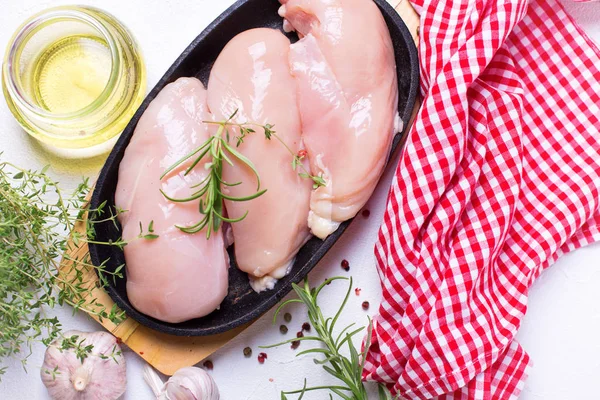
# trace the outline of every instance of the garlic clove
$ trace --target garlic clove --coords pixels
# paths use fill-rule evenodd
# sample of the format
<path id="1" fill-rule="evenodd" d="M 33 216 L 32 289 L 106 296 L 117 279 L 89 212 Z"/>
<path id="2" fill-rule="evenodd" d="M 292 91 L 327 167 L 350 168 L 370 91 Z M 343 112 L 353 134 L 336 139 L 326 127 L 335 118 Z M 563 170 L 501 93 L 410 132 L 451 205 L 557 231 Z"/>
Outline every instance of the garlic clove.
<path id="1" fill-rule="evenodd" d="M 164 399 L 163 392 L 164 383 L 159 376 L 149 364 L 145 364 L 143 371 L 143 378 L 150 387 L 154 394 L 157 399 Z"/>
<path id="2" fill-rule="evenodd" d="M 164 388 L 168 400 L 186 400 L 190 399 L 199 400 L 219 400 L 220 397 L 218 389 L 214 380 L 205 370 L 197 367 L 186 367 L 177 371 L 167 382 Z"/>
<path id="3" fill-rule="evenodd" d="M 186 367 L 179 370 L 162 386 L 162 381 L 158 375 L 150 366 L 146 365 L 144 369 L 144 378 L 150 386 L 158 400 L 219 400 L 220 396 L 217 385 L 211 376 L 205 370 L 195 367 Z"/>
<path id="4" fill-rule="evenodd" d="M 69 331 L 48 346 L 41 371 L 41 378 L 52 399 L 69 400 L 93 400 L 97 399 L 110 400 L 115 400 L 125 391 L 126 383 L 126 369 L 125 360 L 120 347 L 114 336 L 106 332 L 87 333 L 78 331 Z"/>

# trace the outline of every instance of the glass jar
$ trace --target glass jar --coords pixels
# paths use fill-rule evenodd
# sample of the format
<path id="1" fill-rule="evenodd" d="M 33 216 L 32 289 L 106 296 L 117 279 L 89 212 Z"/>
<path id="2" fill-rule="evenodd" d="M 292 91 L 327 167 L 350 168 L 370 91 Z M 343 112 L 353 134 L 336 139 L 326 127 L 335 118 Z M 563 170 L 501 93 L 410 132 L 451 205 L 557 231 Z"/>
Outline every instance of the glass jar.
<path id="1" fill-rule="evenodd" d="M 101 10 L 86 6 L 65 6 L 48 9 L 33 16 L 22 25 L 13 36 L 7 48 L 2 68 L 3 92 L 10 110 L 24 130 L 58 155 L 74 158 L 94 156 L 110 150 L 144 98 L 146 87 L 146 71 L 140 51 L 132 35 L 116 18 Z"/>

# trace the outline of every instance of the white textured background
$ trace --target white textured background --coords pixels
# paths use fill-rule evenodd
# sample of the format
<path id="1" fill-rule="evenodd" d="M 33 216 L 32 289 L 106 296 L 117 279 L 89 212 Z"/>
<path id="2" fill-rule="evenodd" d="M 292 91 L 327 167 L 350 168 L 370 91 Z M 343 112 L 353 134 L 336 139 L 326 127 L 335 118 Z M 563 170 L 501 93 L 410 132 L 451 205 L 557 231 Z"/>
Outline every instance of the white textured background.
<path id="1" fill-rule="evenodd" d="M 534 366 L 521 399 L 527 400 L 577 400 L 600 399 L 600 246 L 596 245 L 578 251 L 565 257 L 541 276 L 531 290 L 529 310 L 518 337 L 534 361 Z M 278 399 L 280 390 L 301 388 L 304 377 L 311 385 L 328 382 L 328 377 L 307 357 L 295 360 L 293 351 L 287 346 L 277 350 L 268 350 L 268 361 L 263 366 L 257 363 L 258 346 L 277 342 L 285 338 L 271 323 L 271 312 L 213 356 L 214 368 L 213 374 L 220 388 L 223 400 L 257 400 Z M 233 0 L 80 0 L 77 2 L 98 6 L 114 14 L 130 28 L 138 40 L 145 56 L 148 72 L 148 88 L 152 87 L 177 56 L 204 27 L 231 4 Z M 392 172 L 388 170 L 370 204 L 371 217 L 367 220 L 359 216 L 347 233 L 311 274 L 312 282 L 320 282 L 326 277 L 347 274 L 340 269 L 340 260 L 349 259 L 356 286 L 363 289 L 360 297 L 353 296 L 341 323 L 366 323 L 366 313 L 359 307 L 363 300 L 370 300 L 372 313 L 376 308 L 380 292 L 372 251 Z M 96 176 L 103 160 L 97 159 L 84 163 L 63 162 L 46 154 L 20 130 L 3 101 L 0 100 L 0 152 L 4 151 L 3 158 L 34 169 L 52 163 L 51 173 L 69 189 L 83 176 Z M 35 347 L 25 374 L 16 359 L 0 384 L 0 399 L 44 399 L 49 398 L 38 376 L 44 350 L 41 345 Z M 20 23 L 30 15 L 51 6 L 72 3 L 68 1 L 18 0 L 0 0 L 0 48 L 2 52 L 12 33 Z M 568 10 L 592 37 L 600 44 L 600 3 L 576 4 L 563 0 Z M 123 399 L 132 400 L 150 399 L 153 395 L 142 380 L 141 369 L 144 362 L 133 353 L 127 351 L 128 387 Z M 82 314 L 72 317 L 70 308 L 56 311 L 65 328 L 91 331 L 101 328 Z M 323 299 L 323 308 L 327 313 L 335 310 L 344 292 L 343 284 L 330 285 Z M 290 309 L 294 316 L 288 337 L 296 332 L 305 319 L 301 308 Z M 253 347 L 254 355 L 250 360 L 243 357 L 242 349 L 247 346 Z M 306 399 L 325 399 L 325 394 L 314 394 Z"/>

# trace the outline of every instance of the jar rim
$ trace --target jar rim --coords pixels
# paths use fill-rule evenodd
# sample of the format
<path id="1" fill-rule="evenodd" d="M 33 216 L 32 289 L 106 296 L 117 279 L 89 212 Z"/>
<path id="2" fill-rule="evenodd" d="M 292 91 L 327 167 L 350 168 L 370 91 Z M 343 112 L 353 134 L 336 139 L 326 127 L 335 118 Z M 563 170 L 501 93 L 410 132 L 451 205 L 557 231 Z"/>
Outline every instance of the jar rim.
<path id="1" fill-rule="evenodd" d="M 54 121 L 75 119 L 85 115 L 102 105 L 110 97 L 119 77 L 120 60 L 118 46 L 112 33 L 107 29 L 103 20 L 97 17 L 92 13 L 105 14 L 102 10 L 86 6 L 61 6 L 48 9 L 33 15 L 21 24 L 13 36 L 7 48 L 4 67 L 6 76 L 4 80 L 13 100 L 41 118 Z M 16 57 L 20 48 L 38 31 L 42 23 L 57 20 L 52 23 L 59 23 L 65 19 L 74 20 L 85 23 L 95 29 L 107 43 L 111 56 L 111 69 L 108 80 L 101 94 L 87 106 L 75 111 L 67 113 L 53 113 L 42 108 L 28 100 L 23 94 L 16 81 Z"/>

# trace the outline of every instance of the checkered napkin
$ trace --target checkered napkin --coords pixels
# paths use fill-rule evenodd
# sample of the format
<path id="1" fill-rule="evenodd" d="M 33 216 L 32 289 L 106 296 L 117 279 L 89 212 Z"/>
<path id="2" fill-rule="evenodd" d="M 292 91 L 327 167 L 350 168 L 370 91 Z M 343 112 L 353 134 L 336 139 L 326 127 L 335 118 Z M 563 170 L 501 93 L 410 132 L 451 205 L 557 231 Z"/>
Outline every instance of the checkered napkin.
<path id="1" fill-rule="evenodd" d="M 373 342 L 367 357 L 364 378 L 386 383 L 404 399 L 515 399 L 524 386 L 530 359 L 514 338 L 527 307 L 528 288 L 541 272 L 561 255 L 600 238 L 600 51 L 555 0 L 418 0 L 412 2 L 421 16 L 420 47 L 423 104 L 407 140 L 390 192 L 384 220 L 375 249 L 384 298 L 375 321 Z"/>

